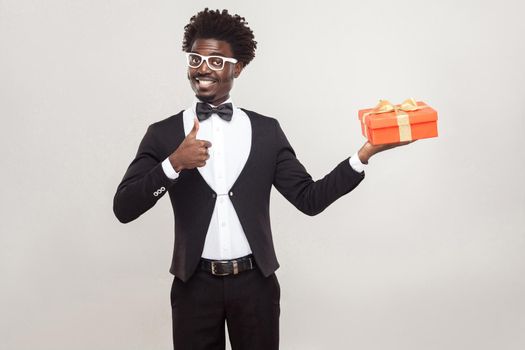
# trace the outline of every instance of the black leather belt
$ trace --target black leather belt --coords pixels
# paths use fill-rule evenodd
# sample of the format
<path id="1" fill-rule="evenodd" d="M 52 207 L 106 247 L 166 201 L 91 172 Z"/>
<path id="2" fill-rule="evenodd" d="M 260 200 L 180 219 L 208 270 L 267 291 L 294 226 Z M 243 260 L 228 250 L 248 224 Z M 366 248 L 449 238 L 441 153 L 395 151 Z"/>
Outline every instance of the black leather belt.
<path id="1" fill-rule="evenodd" d="M 218 276 L 235 275 L 241 272 L 254 269 L 256 265 L 252 254 L 247 256 L 230 260 L 212 260 L 201 258 L 200 267 L 204 270 L 214 275 Z"/>

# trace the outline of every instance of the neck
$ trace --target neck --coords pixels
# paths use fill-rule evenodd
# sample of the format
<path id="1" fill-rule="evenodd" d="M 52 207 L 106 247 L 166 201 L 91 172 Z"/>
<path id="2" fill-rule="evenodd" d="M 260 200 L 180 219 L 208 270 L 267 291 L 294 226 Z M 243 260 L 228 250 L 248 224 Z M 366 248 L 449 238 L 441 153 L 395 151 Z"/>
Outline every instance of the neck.
<path id="1" fill-rule="evenodd" d="M 213 106 L 214 107 L 216 107 L 220 105 L 229 99 L 231 97 L 228 95 L 225 96 L 215 100 L 208 99 L 197 96 L 196 96 L 199 101 L 207 103 Z"/>

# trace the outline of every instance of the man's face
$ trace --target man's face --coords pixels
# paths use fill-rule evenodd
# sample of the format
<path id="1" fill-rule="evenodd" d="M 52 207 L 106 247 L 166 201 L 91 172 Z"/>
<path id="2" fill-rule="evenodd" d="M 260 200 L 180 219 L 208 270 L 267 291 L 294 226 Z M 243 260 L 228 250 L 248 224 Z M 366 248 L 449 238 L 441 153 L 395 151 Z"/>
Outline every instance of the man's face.
<path id="1" fill-rule="evenodd" d="M 188 77 L 192 88 L 196 95 L 200 100 L 214 105 L 218 105 L 225 101 L 229 98 L 229 93 L 233 86 L 234 78 L 238 77 L 242 69 L 242 64 L 239 62 L 235 64 L 226 61 L 222 70 L 211 70 L 206 62 L 202 62 L 199 68 L 188 67 Z M 196 39 L 191 48 L 191 52 L 206 56 L 220 56 L 233 58 L 233 54 L 230 43 L 224 41 L 213 39 Z"/>

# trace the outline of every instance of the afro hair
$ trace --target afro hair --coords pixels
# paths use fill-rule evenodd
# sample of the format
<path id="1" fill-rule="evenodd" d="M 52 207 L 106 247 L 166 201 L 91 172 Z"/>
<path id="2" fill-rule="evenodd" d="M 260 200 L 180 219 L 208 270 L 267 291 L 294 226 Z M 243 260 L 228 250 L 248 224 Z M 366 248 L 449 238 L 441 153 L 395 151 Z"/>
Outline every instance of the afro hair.
<path id="1" fill-rule="evenodd" d="M 258 43 L 254 40 L 253 31 L 249 28 L 245 18 L 236 14 L 234 15 L 229 14 L 227 10 L 210 10 L 206 7 L 204 10 L 191 17 L 190 21 L 184 28 L 184 34 L 182 48 L 184 52 L 190 52 L 192 46 L 196 39 L 214 39 L 224 41 L 229 43 L 232 49 L 235 58 L 245 66 L 249 64 L 255 56 L 255 51 Z"/>

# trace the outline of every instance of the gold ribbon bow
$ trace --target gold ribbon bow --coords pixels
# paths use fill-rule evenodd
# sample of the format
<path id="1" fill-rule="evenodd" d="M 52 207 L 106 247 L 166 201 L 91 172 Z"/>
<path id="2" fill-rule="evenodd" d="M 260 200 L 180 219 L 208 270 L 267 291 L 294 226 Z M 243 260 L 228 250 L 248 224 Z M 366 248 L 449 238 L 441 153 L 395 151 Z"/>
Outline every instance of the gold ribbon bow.
<path id="1" fill-rule="evenodd" d="M 400 142 L 411 141 L 412 139 L 410 122 L 409 121 L 409 116 L 407 112 L 424 108 L 427 106 L 418 106 L 416 101 L 412 98 L 410 98 L 405 100 L 402 104 L 396 105 L 391 104 L 388 100 L 381 100 L 378 104 L 372 111 L 368 112 L 363 115 L 362 121 L 364 125 L 365 136 L 369 135 L 368 134 L 366 119 L 369 115 L 376 114 L 388 113 L 394 111 L 396 115 L 397 123 L 399 127 L 399 134 Z"/>

